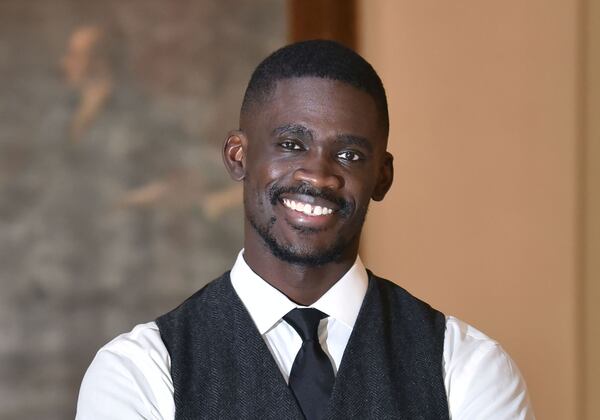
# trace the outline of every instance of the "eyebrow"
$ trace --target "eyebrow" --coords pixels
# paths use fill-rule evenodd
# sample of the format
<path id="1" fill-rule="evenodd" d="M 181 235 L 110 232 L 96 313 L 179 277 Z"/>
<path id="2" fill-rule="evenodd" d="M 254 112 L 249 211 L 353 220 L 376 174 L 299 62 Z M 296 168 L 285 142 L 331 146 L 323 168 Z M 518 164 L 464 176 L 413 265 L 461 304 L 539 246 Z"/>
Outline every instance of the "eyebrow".
<path id="1" fill-rule="evenodd" d="M 286 124 L 278 127 L 272 130 L 272 136 L 293 135 L 303 138 L 313 139 L 313 134 L 311 130 L 304 126 L 299 124 L 289 123 L 291 124 Z"/>
<path id="2" fill-rule="evenodd" d="M 373 146 L 371 142 L 364 137 L 348 134 L 340 134 L 336 136 L 335 143 L 339 143 L 343 145 L 353 145 L 361 147 L 365 149 L 370 152 L 373 152 Z"/>
<path id="3" fill-rule="evenodd" d="M 309 140 L 313 140 L 313 132 L 302 124 L 290 123 L 277 127 L 272 130 L 272 135 L 275 136 L 292 135 Z M 364 137 L 350 134 L 339 134 L 334 138 L 334 143 L 344 146 L 353 145 L 361 147 L 369 152 L 373 152 L 374 148 L 371 142 Z"/>

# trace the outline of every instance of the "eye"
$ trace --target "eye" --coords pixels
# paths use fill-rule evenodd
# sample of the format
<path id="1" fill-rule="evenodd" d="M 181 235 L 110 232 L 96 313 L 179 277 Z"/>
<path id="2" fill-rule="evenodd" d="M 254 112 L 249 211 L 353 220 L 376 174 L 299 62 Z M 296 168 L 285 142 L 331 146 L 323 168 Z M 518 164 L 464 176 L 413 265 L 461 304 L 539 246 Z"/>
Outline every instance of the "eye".
<path id="1" fill-rule="evenodd" d="M 357 153 L 353 151 L 342 151 L 337 154 L 338 158 L 349 161 L 357 161 L 362 159 L 362 157 Z"/>
<path id="2" fill-rule="evenodd" d="M 290 140 L 285 140 L 281 142 L 280 141 L 279 146 L 287 150 L 302 150 L 302 148 L 297 142 Z"/>

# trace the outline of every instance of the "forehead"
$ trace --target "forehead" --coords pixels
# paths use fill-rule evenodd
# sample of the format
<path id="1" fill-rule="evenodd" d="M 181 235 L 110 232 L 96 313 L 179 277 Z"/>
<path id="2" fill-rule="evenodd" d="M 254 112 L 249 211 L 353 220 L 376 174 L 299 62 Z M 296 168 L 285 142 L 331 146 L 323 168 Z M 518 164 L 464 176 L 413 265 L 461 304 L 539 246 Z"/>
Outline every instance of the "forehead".
<path id="1" fill-rule="evenodd" d="M 316 130 L 336 131 L 359 135 L 375 140 L 383 135 L 377 108 L 374 99 L 367 93 L 349 84 L 339 81 L 314 77 L 296 77 L 277 81 L 271 94 L 267 99 L 256 105 L 251 113 L 253 121 L 272 126 L 289 123 L 296 123 L 305 125 Z"/>

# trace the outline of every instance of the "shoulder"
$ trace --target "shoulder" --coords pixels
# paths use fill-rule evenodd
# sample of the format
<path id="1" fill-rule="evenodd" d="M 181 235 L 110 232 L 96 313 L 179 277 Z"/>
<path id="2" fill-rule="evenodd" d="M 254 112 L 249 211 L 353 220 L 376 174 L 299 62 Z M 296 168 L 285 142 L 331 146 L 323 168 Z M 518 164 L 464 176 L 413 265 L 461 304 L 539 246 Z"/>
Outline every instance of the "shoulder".
<path id="1" fill-rule="evenodd" d="M 431 306 L 426 302 L 414 296 L 406 290 L 392 281 L 379 277 L 368 271 L 372 286 L 392 310 L 399 316 L 406 319 L 415 319 L 419 318 L 432 321 L 437 327 L 443 330 L 446 319 L 444 314 Z"/>
<path id="2" fill-rule="evenodd" d="M 153 358 L 160 357 L 162 362 L 168 363 L 168 359 L 163 358 L 164 349 L 158 328 L 155 322 L 148 322 L 148 323 L 136 325 L 131 331 L 120 335 L 113 339 L 99 350 L 97 354 L 108 353 L 119 354 L 127 357 L 134 356 L 140 356 L 143 354 Z"/>
<path id="3" fill-rule="evenodd" d="M 498 342 L 466 323 L 450 315 L 446 320 L 446 330 L 444 344 L 444 380 L 448 395 L 448 403 L 454 419 L 482 418 L 493 419 L 534 419 L 533 414 L 524 380 L 516 364 Z"/>
<path id="4" fill-rule="evenodd" d="M 230 299 L 234 293 L 231 283 L 228 271 L 221 276 L 213 280 L 200 289 L 174 309 L 158 318 L 157 323 L 162 332 L 166 326 L 172 324 L 176 324 L 186 321 L 194 320 L 193 314 L 201 310 L 209 312 L 217 308 L 221 308 L 226 300 Z"/>
<path id="5" fill-rule="evenodd" d="M 492 420 L 534 420 L 533 410 L 530 403 L 525 382 L 516 364 L 498 342 L 472 326 L 452 316 L 446 316 L 423 301 L 413 296 L 403 288 L 390 281 L 378 277 L 369 272 L 377 289 L 390 308 L 394 308 L 391 313 L 417 322 L 420 326 L 420 330 L 429 325 L 435 325 L 435 331 L 439 332 L 440 344 L 443 348 L 443 373 L 449 408 L 454 420 L 481 418 Z"/>
<path id="6" fill-rule="evenodd" d="M 374 287 L 375 287 L 383 293 L 391 297 L 396 299 L 401 298 L 406 298 L 415 304 L 424 305 L 430 307 L 427 303 L 414 296 L 409 292 L 400 286 L 396 283 L 387 279 L 380 277 L 373 273 L 369 270 L 367 270 L 368 275 L 370 280 L 374 283 Z"/>
<path id="7" fill-rule="evenodd" d="M 448 361 L 466 355 L 473 356 L 471 357 L 485 354 L 489 352 L 495 352 L 499 354 L 506 354 L 497 341 L 489 337 L 478 329 L 459 319 L 452 316 L 446 316 L 446 338 L 445 343 L 446 351 L 445 351 Z"/>
<path id="8" fill-rule="evenodd" d="M 174 413 L 172 380 L 170 374 L 170 360 L 169 355 L 161 339 L 159 331 L 155 322 L 137 325 L 131 332 L 120 335 L 100 349 L 89 367 L 83 379 L 78 400 L 77 419 L 108 418 L 133 418 L 134 413 L 144 413 L 145 418 L 156 419 L 168 417 L 165 413 Z"/>

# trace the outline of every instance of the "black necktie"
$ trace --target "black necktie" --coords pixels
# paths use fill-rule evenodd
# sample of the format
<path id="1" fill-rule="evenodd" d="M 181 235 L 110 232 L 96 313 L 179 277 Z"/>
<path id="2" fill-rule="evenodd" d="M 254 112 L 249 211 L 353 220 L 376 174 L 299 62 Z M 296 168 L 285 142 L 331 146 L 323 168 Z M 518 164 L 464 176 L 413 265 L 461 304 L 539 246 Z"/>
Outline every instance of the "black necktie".
<path id="1" fill-rule="evenodd" d="M 300 309 L 296 308 L 282 318 L 295 329 L 302 339 L 303 343 L 293 363 L 289 379 L 289 385 L 295 396 L 307 420 L 313 420 L 323 418 L 334 383 L 334 373 L 330 360 L 321 347 L 318 337 L 318 327 L 320 320 L 329 316 L 316 309 L 312 308 Z"/>

